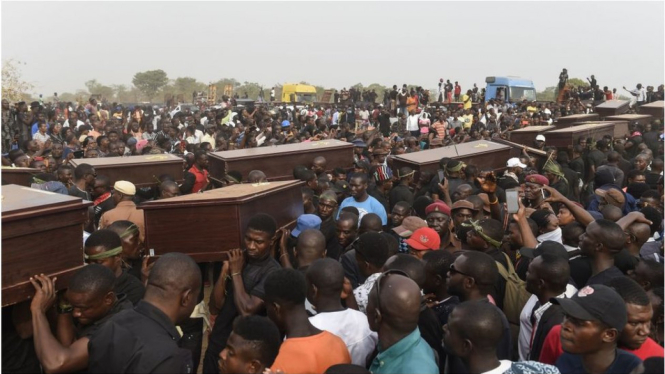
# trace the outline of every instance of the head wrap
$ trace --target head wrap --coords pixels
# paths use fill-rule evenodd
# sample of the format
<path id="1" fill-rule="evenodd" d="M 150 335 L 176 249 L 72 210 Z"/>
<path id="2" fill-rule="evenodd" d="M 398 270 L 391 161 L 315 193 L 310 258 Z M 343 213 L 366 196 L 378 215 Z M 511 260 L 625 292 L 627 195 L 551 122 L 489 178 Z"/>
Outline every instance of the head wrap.
<path id="1" fill-rule="evenodd" d="M 107 258 L 115 256 L 121 254 L 123 249 L 122 246 L 107 250 L 107 251 L 103 252 L 93 255 L 88 255 L 84 253 L 84 258 L 88 260 L 98 260 Z"/>

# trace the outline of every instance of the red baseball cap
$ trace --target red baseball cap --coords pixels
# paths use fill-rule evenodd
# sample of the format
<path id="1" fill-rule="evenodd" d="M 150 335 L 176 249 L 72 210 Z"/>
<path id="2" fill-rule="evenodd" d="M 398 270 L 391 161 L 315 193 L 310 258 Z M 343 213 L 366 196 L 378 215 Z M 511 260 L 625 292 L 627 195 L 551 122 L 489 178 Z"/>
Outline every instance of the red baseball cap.
<path id="1" fill-rule="evenodd" d="M 438 234 L 435 230 L 428 227 L 423 227 L 418 229 L 412 234 L 410 238 L 405 241 L 409 246 L 417 250 L 438 250 L 440 246 L 440 238 Z"/>

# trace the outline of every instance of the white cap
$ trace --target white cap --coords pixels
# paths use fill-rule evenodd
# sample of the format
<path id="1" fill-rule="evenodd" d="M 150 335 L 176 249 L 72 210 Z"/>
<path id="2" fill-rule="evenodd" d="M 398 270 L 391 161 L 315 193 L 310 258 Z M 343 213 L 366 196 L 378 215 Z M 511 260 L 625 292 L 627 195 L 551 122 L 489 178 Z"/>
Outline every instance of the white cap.
<path id="1" fill-rule="evenodd" d="M 513 158 L 512 158 L 507 161 L 507 167 L 510 168 L 516 167 L 525 168 L 528 166 L 520 162 L 519 158 L 515 158 L 517 157 Z"/>
<path id="2" fill-rule="evenodd" d="M 537 135 L 535 139 L 537 141 L 544 141 L 542 142 L 546 141 L 545 136 L 543 135 Z"/>

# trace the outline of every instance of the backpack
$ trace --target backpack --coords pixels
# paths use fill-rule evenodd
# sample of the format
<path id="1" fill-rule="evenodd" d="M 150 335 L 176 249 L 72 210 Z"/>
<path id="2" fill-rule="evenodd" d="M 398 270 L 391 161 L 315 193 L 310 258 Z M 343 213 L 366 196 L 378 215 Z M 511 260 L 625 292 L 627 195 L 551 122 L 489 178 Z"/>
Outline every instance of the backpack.
<path id="1" fill-rule="evenodd" d="M 525 288 L 525 281 L 519 278 L 508 255 L 503 253 L 509 265 L 507 270 L 500 262 L 496 261 L 497 267 L 500 274 L 506 282 L 506 286 L 503 304 L 503 311 L 510 325 L 513 340 L 511 342 L 516 343 L 519 332 L 520 322 L 520 316 L 521 312 L 531 295 Z"/>

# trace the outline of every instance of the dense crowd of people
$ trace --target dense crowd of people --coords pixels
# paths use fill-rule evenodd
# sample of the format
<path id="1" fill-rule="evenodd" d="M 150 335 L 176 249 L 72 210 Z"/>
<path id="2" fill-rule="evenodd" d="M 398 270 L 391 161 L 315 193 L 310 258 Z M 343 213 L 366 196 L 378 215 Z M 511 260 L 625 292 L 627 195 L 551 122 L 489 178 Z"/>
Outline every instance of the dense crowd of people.
<path id="1" fill-rule="evenodd" d="M 394 85 L 381 104 L 375 104 L 377 94 L 345 91 L 335 105 L 294 107 L 284 104 L 238 107 L 226 96 L 220 105 L 196 110 L 99 103 L 92 98 L 85 106 L 72 103 L 2 103 L 2 165 L 36 168 L 31 187 L 94 201 L 85 224 L 84 267 L 69 280 L 67 290 L 56 291 L 58 279 L 38 273 L 29 279 L 36 291 L 32 300 L 3 308 L 3 372 L 248 373 L 662 373 L 664 352 L 663 239 L 663 124 L 656 119 L 647 124 L 630 123 L 627 137 L 580 138 L 568 149 L 549 146 L 544 135 L 525 145 L 543 151 L 545 158 L 528 152 L 505 160 L 505 168 L 497 170 L 448 158 L 441 159 L 436 173 L 393 167 L 393 156 L 477 140 L 508 139 L 514 129 L 553 123 L 567 115 L 593 112 L 595 103 L 586 104 L 578 95 L 563 103 L 486 101 L 476 87 L 463 93 L 459 85 L 441 81 L 439 100 L 420 88 L 409 92 Z M 293 178 L 302 181 L 303 213 L 292 230 L 278 227 L 272 216 L 257 211 L 243 230 L 241 247 L 225 253 L 217 262 L 198 264 L 187 255 L 171 252 L 152 262 L 144 247 L 146 231 L 140 203 L 245 183 L 267 182 L 265 172 L 256 169 L 247 175 L 231 170 L 220 180 L 209 177 L 208 152 L 317 141 L 336 138 L 353 144 L 353 169 L 331 167 L 321 155 L 293 170 Z M 72 159 L 157 154 L 179 154 L 183 162 L 182 175 L 161 175 L 156 186 L 139 188 L 129 181 L 111 181 L 89 164 L 69 165 Z"/>

